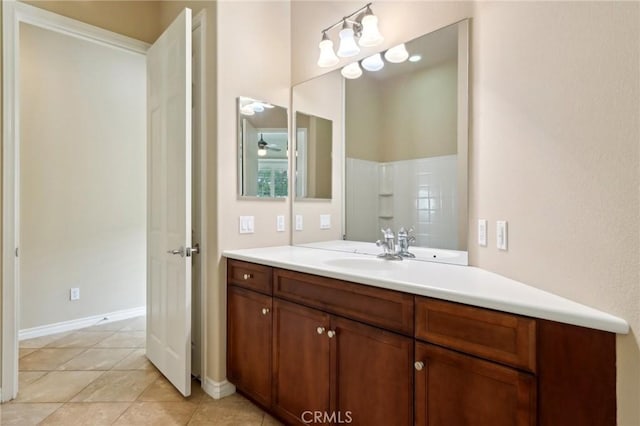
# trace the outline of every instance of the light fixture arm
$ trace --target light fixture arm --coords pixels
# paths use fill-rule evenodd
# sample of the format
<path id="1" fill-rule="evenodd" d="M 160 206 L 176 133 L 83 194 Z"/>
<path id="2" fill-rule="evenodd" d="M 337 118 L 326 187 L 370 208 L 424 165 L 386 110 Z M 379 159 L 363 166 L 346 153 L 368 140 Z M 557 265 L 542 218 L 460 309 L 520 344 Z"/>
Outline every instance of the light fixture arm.
<path id="1" fill-rule="evenodd" d="M 370 10 L 372 3 L 367 3 L 366 5 L 358 9 L 352 13 L 345 16 L 341 19 L 332 25 L 322 30 L 321 31 L 321 35 L 345 23 L 350 23 L 353 27 L 354 33 L 357 34 L 361 31 L 361 20 L 364 15 L 363 11 Z M 350 19 L 359 14 L 361 14 L 354 19 Z"/>

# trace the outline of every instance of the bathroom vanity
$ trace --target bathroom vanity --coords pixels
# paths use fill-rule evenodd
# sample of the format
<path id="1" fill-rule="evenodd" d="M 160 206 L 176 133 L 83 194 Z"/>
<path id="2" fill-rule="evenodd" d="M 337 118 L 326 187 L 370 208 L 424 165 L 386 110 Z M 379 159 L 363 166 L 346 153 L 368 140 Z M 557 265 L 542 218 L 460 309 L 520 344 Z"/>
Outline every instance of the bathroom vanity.
<path id="1" fill-rule="evenodd" d="M 348 423 L 364 425 L 589 425 L 616 425 L 615 333 L 628 333 L 628 325 L 623 320 L 478 268 L 413 261 L 389 262 L 368 256 L 289 246 L 282 247 L 226 251 L 228 307 L 227 364 L 228 380 L 262 407 L 289 424 L 312 423 L 314 413 L 322 413 L 321 423 Z"/>

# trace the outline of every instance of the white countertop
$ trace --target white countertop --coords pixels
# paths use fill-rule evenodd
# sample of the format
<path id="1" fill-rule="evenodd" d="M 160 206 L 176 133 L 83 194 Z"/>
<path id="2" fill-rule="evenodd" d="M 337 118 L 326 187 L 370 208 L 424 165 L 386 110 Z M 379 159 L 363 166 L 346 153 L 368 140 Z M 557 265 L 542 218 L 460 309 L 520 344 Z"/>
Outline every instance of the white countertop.
<path id="1" fill-rule="evenodd" d="M 476 267 L 464 266 L 418 261 L 391 261 L 378 259 L 374 256 L 295 246 L 280 246 L 254 249 L 226 250 L 222 253 L 225 257 L 240 260 L 384 288 L 533 317 L 622 334 L 629 333 L 629 326 L 625 320 L 502 276 Z"/>

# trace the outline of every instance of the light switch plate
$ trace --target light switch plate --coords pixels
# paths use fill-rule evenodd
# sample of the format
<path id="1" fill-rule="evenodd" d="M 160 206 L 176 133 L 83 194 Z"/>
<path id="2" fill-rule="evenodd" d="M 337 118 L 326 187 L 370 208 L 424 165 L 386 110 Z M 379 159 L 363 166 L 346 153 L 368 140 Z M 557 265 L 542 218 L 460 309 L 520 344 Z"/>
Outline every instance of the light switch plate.
<path id="1" fill-rule="evenodd" d="M 478 245 L 486 247 L 487 245 L 487 220 L 483 219 L 479 219 L 478 222 Z"/>
<path id="2" fill-rule="evenodd" d="M 76 301 L 80 299 L 80 292 L 79 288 L 71 288 L 70 291 L 70 300 L 72 301 Z"/>
<path id="3" fill-rule="evenodd" d="M 255 228 L 254 227 L 254 216 L 240 216 L 239 219 L 239 233 L 241 234 L 245 234 L 254 233 Z"/>
<path id="4" fill-rule="evenodd" d="M 301 215 L 295 215 L 295 230 L 298 231 L 302 231 L 303 229 L 303 216 Z"/>
<path id="5" fill-rule="evenodd" d="M 320 229 L 325 230 L 330 229 L 331 227 L 331 215 L 329 214 L 324 214 L 320 215 Z"/>
<path id="6" fill-rule="evenodd" d="M 284 232 L 285 230 L 285 216 L 283 215 L 278 215 L 276 219 L 276 231 L 279 232 Z"/>
<path id="7" fill-rule="evenodd" d="M 506 251 L 508 246 L 508 232 L 507 221 L 502 220 L 498 220 L 496 223 L 496 245 L 498 249 Z"/>

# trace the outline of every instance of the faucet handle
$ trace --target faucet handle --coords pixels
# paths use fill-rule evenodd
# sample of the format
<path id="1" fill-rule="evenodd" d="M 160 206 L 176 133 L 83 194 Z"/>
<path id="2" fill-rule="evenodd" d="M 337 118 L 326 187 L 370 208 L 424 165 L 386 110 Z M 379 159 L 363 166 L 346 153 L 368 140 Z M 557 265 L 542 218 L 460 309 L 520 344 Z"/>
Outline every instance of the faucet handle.
<path id="1" fill-rule="evenodd" d="M 395 237 L 393 232 L 391 228 L 387 228 L 385 229 L 381 229 L 381 231 L 385 239 L 389 239 L 389 238 L 393 239 Z"/>

